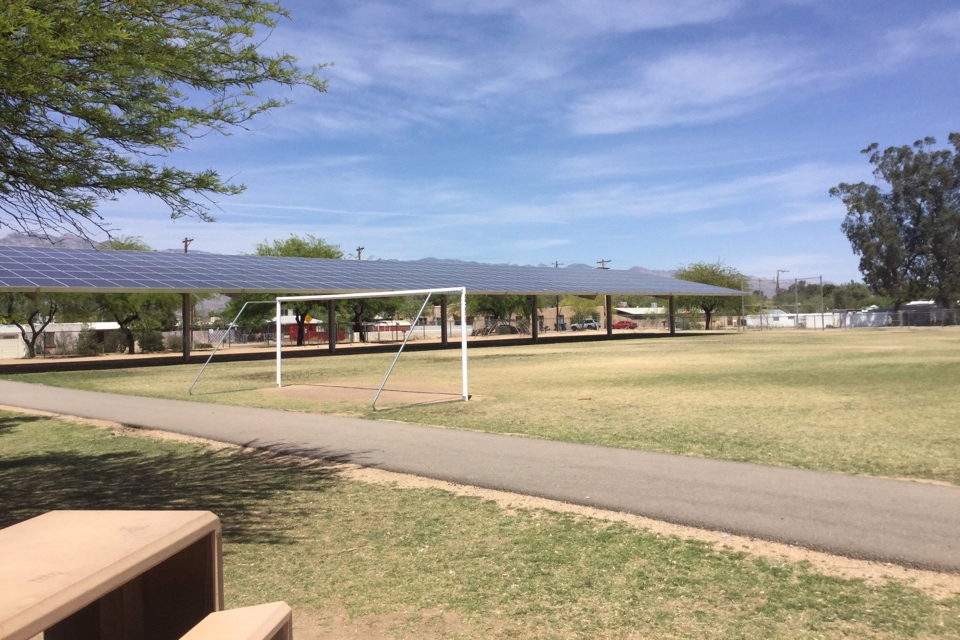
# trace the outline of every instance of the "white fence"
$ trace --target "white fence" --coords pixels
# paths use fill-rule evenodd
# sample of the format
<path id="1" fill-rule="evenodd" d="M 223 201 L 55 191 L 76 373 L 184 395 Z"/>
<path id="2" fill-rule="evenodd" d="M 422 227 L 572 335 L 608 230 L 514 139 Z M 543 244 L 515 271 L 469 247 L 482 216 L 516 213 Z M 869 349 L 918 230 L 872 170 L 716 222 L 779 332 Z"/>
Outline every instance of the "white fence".
<path id="1" fill-rule="evenodd" d="M 778 310 L 760 315 L 744 316 L 743 324 L 748 328 L 761 329 L 813 329 L 838 328 L 918 327 L 954 326 L 958 324 L 958 315 L 956 310 L 933 308 L 935 309 L 893 311 L 885 310 L 847 310 L 818 313 L 792 314 Z"/>

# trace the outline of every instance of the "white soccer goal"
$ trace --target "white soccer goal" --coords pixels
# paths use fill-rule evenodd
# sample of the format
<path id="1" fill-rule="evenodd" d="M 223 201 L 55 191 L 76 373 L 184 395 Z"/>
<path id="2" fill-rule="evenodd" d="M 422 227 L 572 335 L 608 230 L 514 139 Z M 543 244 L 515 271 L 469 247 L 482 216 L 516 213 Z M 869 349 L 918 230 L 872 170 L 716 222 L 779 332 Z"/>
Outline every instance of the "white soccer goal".
<path id="1" fill-rule="evenodd" d="M 442 288 L 345 294 L 329 294 L 276 297 L 276 379 L 277 387 L 282 387 L 282 342 L 281 309 L 282 303 L 300 301 L 322 301 L 384 297 L 411 296 L 426 295 L 425 299 L 411 327 L 416 324 L 433 294 L 460 293 L 462 398 L 465 402 L 469 399 L 468 380 L 466 321 L 466 287 Z M 373 407 L 376 411 L 376 403 L 413 330 L 407 332 L 393 361 L 390 366 L 381 384 L 373 401 Z M 328 327 L 328 339 L 334 339 L 334 327 Z"/>

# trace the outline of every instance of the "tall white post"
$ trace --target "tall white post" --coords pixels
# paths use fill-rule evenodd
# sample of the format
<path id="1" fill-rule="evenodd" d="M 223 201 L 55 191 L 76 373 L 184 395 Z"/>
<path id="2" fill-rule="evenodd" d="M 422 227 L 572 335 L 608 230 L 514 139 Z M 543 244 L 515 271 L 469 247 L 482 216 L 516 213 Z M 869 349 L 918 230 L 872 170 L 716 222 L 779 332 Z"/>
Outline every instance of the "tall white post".
<path id="1" fill-rule="evenodd" d="M 466 311 L 466 290 L 464 287 L 461 291 L 461 302 L 460 306 L 461 324 L 461 347 L 462 369 L 462 393 L 464 401 L 469 400 L 468 387 L 467 343 L 466 328 L 466 322 L 467 318 Z"/>
<path id="2" fill-rule="evenodd" d="M 282 380 L 281 365 L 282 367 L 281 350 L 282 337 L 281 328 L 281 301 L 277 299 L 276 306 L 276 383 L 278 387 L 282 387 Z"/>

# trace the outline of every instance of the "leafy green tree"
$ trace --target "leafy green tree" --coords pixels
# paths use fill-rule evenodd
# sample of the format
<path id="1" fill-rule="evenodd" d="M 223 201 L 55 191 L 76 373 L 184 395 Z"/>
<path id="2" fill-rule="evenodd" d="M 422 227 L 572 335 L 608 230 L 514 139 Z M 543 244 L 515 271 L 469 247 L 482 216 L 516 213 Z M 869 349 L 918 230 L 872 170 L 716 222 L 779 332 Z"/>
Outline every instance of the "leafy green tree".
<path id="1" fill-rule="evenodd" d="M 852 281 L 841 285 L 825 284 L 823 288 L 824 292 L 825 306 L 830 309 L 859 309 L 874 305 L 881 307 L 893 306 L 893 302 L 890 298 L 875 295 L 866 284 Z"/>
<path id="2" fill-rule="evenodd" d="M 467 311 L 469 315 L 499 320 L 508 320 L 516 316 L 520 318 L 530 318 L 530 306 L 526 296 L 520 295 L 493 296 L 485 295 L 474 295 L 467 298 Z"/>
<path id="3" fill-rule="evenodd" d="M 105 250 L 119 250 L 142 251 L 151 251 L 152 249 L 144 240 L 141 236 L 136 236 L 116 235 L 105 241 L 98 244 L 98 249 Z"/>
<path id="4" fill-rule="evenodd" d="M 215 170 L 188 171 L 157 162 L 193 139 L 210 132 L 226 134 L 264 112 L 283 106 L 289 101 L 257 97 L 256 91 L 269 86 L 305 86 L 323 92 L 327 83 L 316 75 L 322 65 L 304 72 L 291 55 L 263 53 L 264 35 L 289 14 L 274 2 L 257 0 L 5 0 L 0 6 L 0 226 L 47 238 L 54 231 L 72 231 L 86 238 L 93 229 L 109 230 L 97 209 L 98 202 L 131 191 L 162 200 L 173 218 L 191 216 L 210 221 L 209 197 L 241 192 L 244 186 L 227 183 Z"/>
<path id="5" fill-rule="evenodd" d="M 312 235 L 300 236 L 293 234 L 288 238 L 259 243 L 255 246 L 254 255 L 262 256 L 311 258 L 328 259 L 343 259 L 343 253 L 340 248 Z M 243 320 L 237 322 L 250 326 L 260 326 L 274 316 L 277 310 L 269 305 L 253 305 L 247 307 Z M 297 345 L 302 346 L 304 340 L 306 317 L 319 306 L 317 301 L 299 301 L 290 307 L 294 313 L 298 329 Z M 266 300 L 290 294 L 282 292 L 240 296 L 231 300 L 224 312 L 231 319 L 235 317 L 246 302 L 251 301 Z"/>
<path id="6" fill-rule="evenodd" d="M 582 323 L 585 319 L 597 317 L 597 308 L 603 304 L 601 296 L 591 299 L 578 296 L 566 296 L 561 301 L 561 306 L 570 308 L 572 315 L 572 319 L 573 323 Z"/>
<path id="7" fill-rule="evenodd" d="M 34 358 L 37 354 L 37 344 L 45 329 L 55 318 L 63 302 L 63 297 L 59 294 L 43 294 L 31 295 L 10 292 L 0 294 L 0 324 L 14 324 L 19 330 L 23 341 L 27 349 L 27 358 Z"/>
<path id="8" fill-rule="evenodd" d="M 96 332 L 87 325 L 83 325 L 77 336 L 75 347 L 77 355 L 86 356 L 93 356 L 100 355 L 102 347 L 97 338 Z"/>
<path id="9" fill-rule="evenodd" d="M 340 301 L 338 308 L 339 314 L 345 315 L 352 324 L 354 330 L 359 336 L 362 343 L 367 341 L 365 325 L 378 319 L 395 319 L 405 316 L 412 318 L 422 303 L 422 299 L 417 302 L 411 302 L 401 297 L 385 297 L 383 298 L 359 298 Z M 417 308 L 411 310 L 415 303 Z"/>
<path id="10" fill-rule="evenodd" d="M 941 304 L 954 307 L 960 295 L 960 133 L 949 135 L 950 149 L 934 150 L 935 138 L 929 137 L 915 142 L 912 146 L 890 147 L 881 153 L 876 142 L 862 151 L 874 167 L 873 173 L 880 185 L 862 182 L 854 184 L 842 183 L 830 190 L 831 196 L 839 197 L 848 210 L 842 229 L 850 242 L 854 253 L 860 256 L 859 268 L 866 282 L 875 293 L 892 298 L 895 308 L 911 299 L 932 296 Z"/>
<path id="11" fill-rule="evenodd" d="M 682 280 L 739 290 L 741 290 L 744 276 L 735 269 L 724 264 L 719 260 L 714 263 L 699 262 L 680 269 L 676 272 L 675 277 Z M 739 298 L 709 296 L 682 296 L 677 298 L 677 306 L 702 310 L 704 314 L 705 328 L 710 329 L 712 317 L 715 313 L 738 313 L 740 309 L 740 302 Z"/>
<path id="12" fill-rule="evenodd" d="M 395 308 L 394 319 L 407 319 L 413 321 L 424 304 L 424 296 L 408 296 L 400 298 L 396 301 Z M 430 303 L 423 308 L 423 312 L 421 319 L 428 320 L 433 318 L 435 306 L 440 302 L 440 295 L 435 294 L 430 297 Z"/>
<path id="13" fill-rule="evenodd" d="M 74 316 L 81 315 L 81 319 L 87 321 L 94 320 L 115 321 L 119 326 L 119 332 L 123 338 L 122 350 L 134 356 L 137 339 L 138 323 L 161 327 L 169 327 L 175 324 L 175 311 L 181 306 L 181 297 L 176 294 L 150 293 L 95 293 L 91 294 L 70 294 L 75 309 Z M 139 236 L 118 236 L 98 245 L 101 250 L 125 250 L 148 251 L 152 248 Z M 80 313 L 78 309 L 84 309 L 85 313 Z"/>
<path id="14" fill-rule="evenodd" d="M 289 238 L 281 240 L 266 241 L 256 244 L 254 254 L 258 256 L 292 257 L 328 259 L 341 259 L 345 256 L 339 246 L 327 243 L 324 239 L 318 238 L 310 234 L 302 237 L 292 233 Z"/>
<path id="15" fill-rule="evenodd" d="M 784 290 L 780 292 L 781 307 L 792 308 L 796 307 L 796 313 L 812 313 L 820 311 L 821 307 L 821 302 L 820 287 L 819 283 L 809 283 L 803 280 L 801 280 L 791 284 Z"/>

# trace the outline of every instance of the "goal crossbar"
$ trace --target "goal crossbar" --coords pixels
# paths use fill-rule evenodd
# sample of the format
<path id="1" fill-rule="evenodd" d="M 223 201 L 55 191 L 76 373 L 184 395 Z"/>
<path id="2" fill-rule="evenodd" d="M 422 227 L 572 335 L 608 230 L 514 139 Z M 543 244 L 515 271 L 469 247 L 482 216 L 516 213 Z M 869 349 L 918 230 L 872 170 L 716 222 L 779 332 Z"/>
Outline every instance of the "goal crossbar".
<path id="1" fill-rule="evenodd" d="M 282 344 L 281 307 L 284 302 L 311 301 L 319 301 L 425 295 L 426 297 L 418 315 L 418 319 L 432 294 L 446 294 L 451 293 L 460 294 L 462 399 L 466 402 L 469 398 L 468 385 L 467 338 L 465 329 L 466 315 L 466 287 L 455 287 L 451 288 L 439 288 L 342 294 L 323 294 L 300 296 L 281 296 L 276 298 L 276 387 L 282 387 Z M 381 385 L 373 402 L 373 408 L 376 409 L 376 402 L 407 342 L 409 332 L 403 341 Z M 328 339 L 333 339 L 333 327 L 328 327 Z"/>

